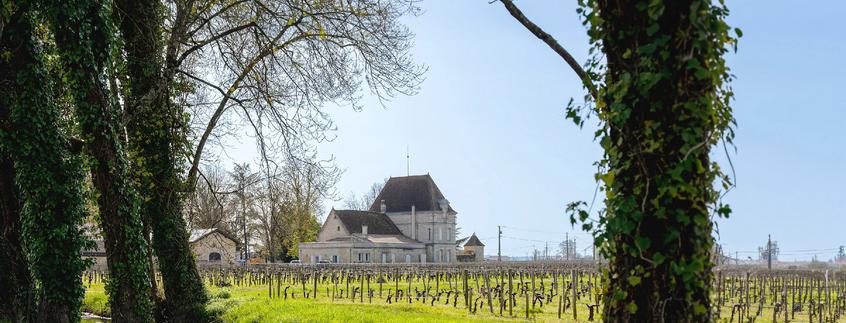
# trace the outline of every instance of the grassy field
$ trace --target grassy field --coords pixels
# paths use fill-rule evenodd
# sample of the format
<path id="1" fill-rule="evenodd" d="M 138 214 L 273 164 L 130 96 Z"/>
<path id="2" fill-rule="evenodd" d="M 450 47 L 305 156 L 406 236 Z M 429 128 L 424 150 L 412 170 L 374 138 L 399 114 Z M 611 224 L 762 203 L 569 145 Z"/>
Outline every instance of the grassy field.
<path id="1" fill-rule="evenodd" d="M 453 267 L 347 266 L 293 266 L 211 269 L 201 272 L 210 300 L 206 308 L 222 322 L 503 322 L 507 321 L 560 322 L 589 322 L 591 305 L 596 312 L 593 321 L 601 321 L 597 303 L 601 292 L 599 275 L 595 272 L 574 270 L 541 264 L 521 267 L 493 265 L 486 267 Z M 837 275 L 812 271 L 752 271 L 743 268 L 720 270 L 714 281 L 712 304 L 722 303 L 716 322 L 740 322 L 740 310 L 746 303 L 748 311 L 741 315 L 751 317 L 753 322 L 784 322 L 784 311 L 779 310 L 774 321 L 774 310 L 786 301 L 795 311 L 788 313 L 790 322 L 809 322 L 810 307 L 822 306 L 827 323 L 846 308 L 846 282 Z M 106 317 L 110 315 L 101 275 L 86 275 L 86 293 L 82 311 Z M 567 305 L 573 294 L 572 286 L 576 286 L 578 319 L 573 319 L 573 309 Z M 487 304 L 487 284 L 491 291 L 491 306 Z M 510 315 L 508 295 L 514 295 Z M 562 309 L 561 320 L 558 313 L 560 303 Z M 819 315 L 815 315 L 813 322 L 819 322 Z M 836 322 L 846 323 L 846 316 Z M 505 306 L 500 309 L 500 296 Z M 530 295 L 537 297 L 537 302 L 531 300 Z M 465 291 L 470 296 L 465 302 Z"/>
<path id="2" fill-rule="evenodd" d="M 583 307 L 579 308 L 579 320 L 572 320 L 572 312 L 566 310 L 561 321 L 557 317 L 557 301 L 530 311 L 530 319 L 526 320 L 524 310 L 514 307 L 514 318 L 508 318 L 506 308 L 504 317 L 498 315 L 498 308 L 494 306 L 495 315 L 490 313 L 487 307 L 480 307 L 475 314 L 469 313 L 460 303 L 457 308 L 451 305 L 437 304 L 433 306 L 414 301 L 410 304 L 404 301 L 388 305 L 381 299 L 373 298 L 373 304 L 368 303 L 368 297 L 364 298 L 365 303 L 337 298 L 333 300 L 324 294 L 319 295 L 317 300 L 305 299 L 300 296 L 284 298 L 269 298 L 267 289 L 263 287 L 216 287 L 212 286 L 207 288 L 211 299 L 207 308 L 223 322 L 461 322 L 507 322 L 533 321 L 544 322 L 587 322 L 587 310 Z M 87 289 L 82 311 L 104 316 L 110 315 L 102 284 L 94 283 Z M 763 312 L 754 322 L 771 323 L 772 313 L 770 309 L 764 308 Z M 723 307 L 720 322 L 729 322 L 731 307 Z M 798 314 L 790 322 L 808 322 L 806 313 Z M 783 322 L 780 316 L 776 322 Z"/>
<path id="3" fill-rule="evenodd" d="M 321 294 L 317 300 L 300 298 L 268 298 L 267 289 L 254 287 L 209 287 L 210 302 L 206 308 L 225 322 L 404 322 L 504 322 L 525 321 L 525 312 L 515 308 L 514 313 L 517 318 L 508 318 L 490 314 L 487 308 L 479 308 L 476 314 L 468 313 L 467 309 L 461 305 L 457 307 L 442 304 L 426 305 L 416 302 L 411 303 L 403 302 L 388 305 L 374 297 L 373 303 L 369 304 L 365 296 L 365 303 L 353 302 L 347 299 L 332 299 Z M 110 316 L 103 285 L 94 283 L 87 289 L 82 311 L 106 317 Z M 587 322 L 587 312 L 581 312 L 582 320 L 572 320 L 572 313 L 565 313 L 569 319 L 558 321 L 557 316 L 557 302 L 530 311 L 531 321 L 558 322 Z"/>
<path id="4" fill-rule="evenodd" d="M 209 304 L 208 309 L 218 315 L 225 322 L 480 322 L 503 321 L 507 320 L 487 315 L 468 316 L 466 311 L 444 306 L 428 306 L 417 303 L 388 305 L 376 304 L 365 304 L 327 300 L 295 299 L 271 299 L 267 298 L 264 290 L 257 290 L 239 289 L 227 298 L 221 298 L 221 290 L 212 291 L 213 299 Z"/>

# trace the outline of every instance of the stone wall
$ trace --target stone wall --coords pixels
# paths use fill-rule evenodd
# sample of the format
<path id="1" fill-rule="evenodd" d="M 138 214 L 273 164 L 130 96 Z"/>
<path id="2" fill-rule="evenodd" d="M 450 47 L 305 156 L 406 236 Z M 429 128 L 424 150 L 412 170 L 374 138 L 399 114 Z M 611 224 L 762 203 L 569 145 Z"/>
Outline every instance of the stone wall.
<path id="1" fill-rule="evenodd" d="M 317 241 L 327 241 L 334 238 L 341 237 L 349 236 L 350 235 L 341 221 L 337 217 L 334 213 L 330 212 L 329 216 L 327 218 L 322 226 L 317 238 Z"/>

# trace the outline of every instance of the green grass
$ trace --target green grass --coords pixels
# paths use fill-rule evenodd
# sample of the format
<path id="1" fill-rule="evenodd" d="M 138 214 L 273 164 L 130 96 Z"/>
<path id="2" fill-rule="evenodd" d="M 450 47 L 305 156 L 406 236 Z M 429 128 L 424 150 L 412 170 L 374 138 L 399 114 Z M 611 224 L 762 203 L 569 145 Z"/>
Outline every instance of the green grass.
<path id="1" fill-rule="evenodd" d="M 498 308 L 494 306 L 495 314 L 491 314 L 486 306 L 480 306 L 475 314 L 468 313 L 461 300 L 458 307 L 437 303 L 433 306 L 414 301 L 410 305 L 407 300 L 385 305 L 384 298 L 378 297 L 378 289 L 371 305 L 365 295 L 364 303 L 360 303 L 358 299 L 354 302 L 347 298 L 334 300 L 324 292 L 319 294 L 317 300 L 302 298 L 301 290 L 296 288 L 296 297 L 282 298 L 269 298 L 267 287 L 256 286 L 208 287 L 210 301 L 206 308 L 223 322 L 403 322 L 515 322 L 526 321 L 522 300 L 514 308 L 514 318 L 502 317 L 498 315 Z M 551 322 L 587 322 L 588 312 L 584 304 L 579 306 L 578 321 L 574 321 L 570 309 L 562 314 L 563 320 L 557 319 L 557 300 L 550 304 L 530 310 L 530 321 Z M 101 316 L 109 316 L 110 312 L 102 284 L 92 284 L 91 288 L 87 288 L 82 310 Z M 771 322 L 772 313 L 769 308 L 765 308 L 762 314 L 755 322 Z M 727 322 L 732 308 L 725 306 L 722 310 L 722 318 L 717 322 Z M 807 312 L 797 313 L 795 322 L 807 322 Z M 602 321 L 597 314 L 595 321 Z M 755 309 L 757 305 L 753 305 L 753 315 Z M 782 322 L 780 314 L 778 322 Z M 838 322 L 846 322 L 845 318 Z M 504 313 L 507 317 L 507 308 Z"/>
<path id="2" fill-rule="evenodd" d="M 510 321 L 505 319 L 488 315 L 469 315 L 465 308 L 440 305 L 431 306 L 418 303 L 400 303 L 384 305 L 374 297 L 374 304 L 368 304 L 366 297 L 364 304 L 338 299 L 334 301 L 320 294 L 317 300 L 300 298 L 267 298 L 267 289 L 243 287 L 230 289 L 213 287 L 209 289 L 212 298 L 208 306 L 209 311 L 218 315 L 225 322 L 357 322 L 475 322 Z"/>
<path id="3" fill-rule="evenodd" d="M 461 302 L 458 307 L 437 303 L 433 306 L 414 301 L 410 304 L 406 300 L 386 305 L 383 298 L 378 297 L 378 290 L 370 305 L 366 295 L 362 304 L 359 299 L 354 302 L 349 299 L 332 298 L 323 292 L 319 294 L 317 300 L 303 298 L 299 292 L 295 298 L 269 298 L 267 287 L 229 287 L 225 288 L 209 287 L 211 300 L 206 309 L 219 316 L 223 322 L 390 322 L 510 322 L 526 321 L 523 308 L 514 308 L 514 318 L 501 317 L 490 313 L 488 307 L 480 306 L 475 314 L 470 314 Z M 554 322 L 572 322 L 572 312 L 563 313 L 564 320 L 557 320 L 557 302 L 530 310 L 530 317 L 533 321 Z M 580 322 L 587 322 L 587 310 L 580 307 Z M 494 311 L 498 314 L 498 308 L 494 305 Z M 507 317 L 508 310 L 504 312 Z"/>
<path id="4" fill-rule="evenodd" d="M 108 303 L 108 297 L 105 292 L 104 285 L 101 283 L 92 283 L 90 289 L 87 284 L 82 306 L 82 312 L 87 312 L 98 316 L 111 317 L 111 312 Z"/>
<path id="5" fill-rule="evenodd" d="M 235 302 L 230 304 L 237 304 L 233 309 L 225 312 L 221 317 L 226 322 L 390 322 L 488 322 L 501 320 L 490 317 L 480 318 L 471 317 L 460 311 L 454 311 L 438 307 L 433 307 L 417 304 L 400 304 L 388 306 L 361 304 L 329 303 L 320 301 L 316 302 L 302 299 L 284 301 L 268 299 L 246 299 L 244 303 Z M 210 306 L 214 306 L 215 302 L 211 302 Z"/>
<path id="6" fill-rule="evenodd" d="M 266 287 L 231 287 L 227 288 L 209 287 L 210 301 L 206 308 L 224 322 L 241 322 L 245 323 L 256 322 L 495 322 L 520 321 L 520 319 L 509 319 L 490 314 L 487 308 L 480 307 L 476 314 L 471 314 L 460 304 L 456 307 L 441 304 L 425 305 L 415 302 L 411 304 L 402 301 L 388 305 L 381 299 L 373 298 L 373 304 L 361 303 L 338 299 L 334 302 L 323 294 L 319 295 L 317 300 L 300 298 L 268 298 Z M 82 311 L 109 317 L 110 313 L 103 284 L 92 284 L 91 288 L 87 288 Z M 557 304 L 550 304 L 544 307 L 544 311 L 530 310 L 530 315 L 541 321 L 557 321 Z M 515 315 L 522 317 L 526 314 L 515 307 Z M 586 319 L 586 312 L 579 313 Z M 571 317 L 571 312 L 564 317 Z"/>

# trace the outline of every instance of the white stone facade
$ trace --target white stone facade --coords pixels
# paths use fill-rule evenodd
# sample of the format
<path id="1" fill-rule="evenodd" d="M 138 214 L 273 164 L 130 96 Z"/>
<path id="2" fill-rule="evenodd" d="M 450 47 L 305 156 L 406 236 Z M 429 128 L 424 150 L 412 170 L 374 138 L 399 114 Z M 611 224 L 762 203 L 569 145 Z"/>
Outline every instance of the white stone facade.
<path id="1" fill-rule="evenodd" d="M 411 212 L 386 212 L 386 214 L 406 236 L 425 244 L 426 248 L 427 262 L 440 263 L 447 263 L 455 261 L 455 242 L 456 214 L 451 214 L 440 211 L 425 211 L 419 212 L 415 210 Z M 414 221 L 412 226 L 412 218 Z"/>
<path id="2" fill-rule="evenodd" d="M 198 265 L 212 265 L 216 264 L 225 265 L 232 265 L 236 263 L 237 251 L 237 243 L 216 230 L 195 238 L 196 233 L 192 232 L 191 249 Z"/>

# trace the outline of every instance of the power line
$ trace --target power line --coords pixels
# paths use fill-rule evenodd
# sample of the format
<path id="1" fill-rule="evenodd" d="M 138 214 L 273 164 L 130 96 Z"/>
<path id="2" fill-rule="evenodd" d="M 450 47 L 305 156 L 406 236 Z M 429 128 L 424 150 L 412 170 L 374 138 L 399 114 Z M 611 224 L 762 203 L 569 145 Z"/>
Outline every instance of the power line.
<path id="1" fill-rule="evenodd" d="M 594 238 L 586 234 L 579 232 L 555 232 L 542 230 L 530 229 L 520 228 L 508 226 L 500 226 L 503 228 L 514 230 L 531 232 L 538 233 L 542 233 L 559 236 L 562 236 L 568 233 L 574 236 L 578 235 L 577 234 L 582 236 L 582 238 L 588 239 L 592 239 Z"/>
<path id="2" fill-rule="evenodd" d="M 796 250 L 792 250 L 780 251 L 779 254 L 788 253 L 797 253 L 795 252 L 804 253 L 825 252 L 835 252 L 839 250 L 838 248 L 831 248 L 827 249 L 814 249 Z M 737 251 L 735 252 L 742 253 L 749 253 L 756 254 L 760 252 L 761 251 Z"/>
<path id="3" fill-rule="evenodd" d="M 504 238 L 516 240 L 531 242 L 546 243 L 552 242 L 554 243 L 558 241 L 544 240 L 527 239 L 514 237 L 506 236 L 503 235 L 502 237 Z"/>

